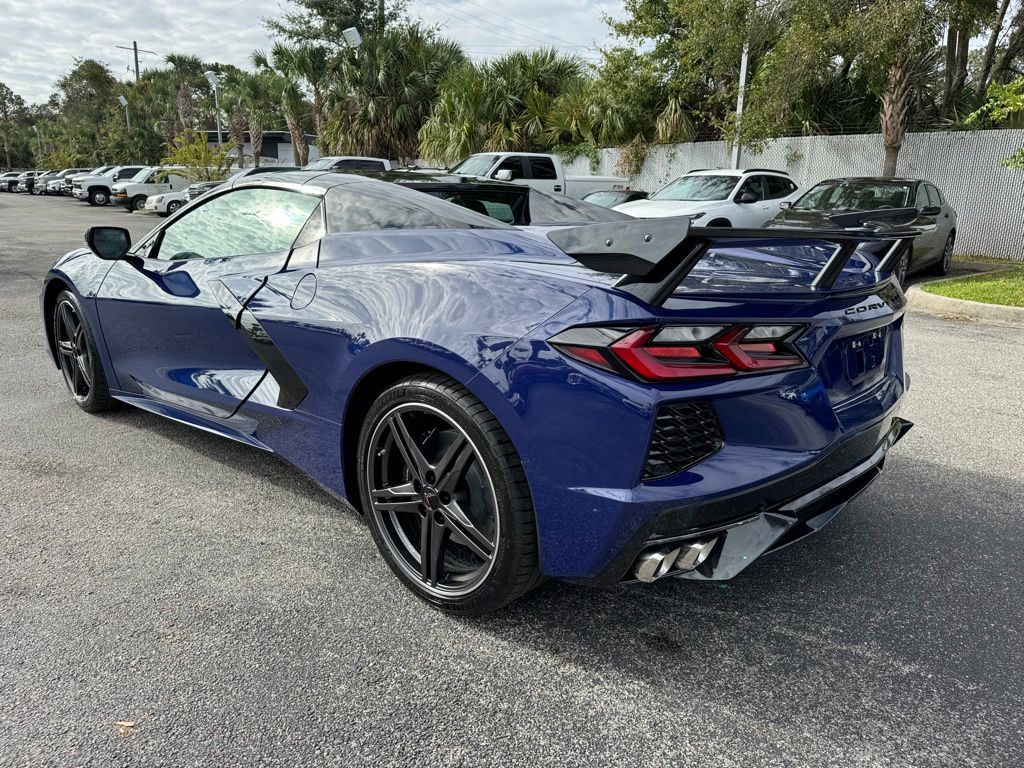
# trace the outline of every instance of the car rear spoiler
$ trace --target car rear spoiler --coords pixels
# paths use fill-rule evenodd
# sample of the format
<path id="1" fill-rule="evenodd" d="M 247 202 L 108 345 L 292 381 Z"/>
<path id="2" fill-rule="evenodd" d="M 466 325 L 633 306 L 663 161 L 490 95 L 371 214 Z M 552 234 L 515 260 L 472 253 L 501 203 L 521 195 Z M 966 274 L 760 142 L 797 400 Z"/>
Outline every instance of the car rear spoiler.
<path id="1" fill-rule="evenodd" d="M 891 242 L 874 269 L 879 281 L 894 274 L 919 231 L 903 228 L 890 228 L 880 222 L 873 222 L 874 228 L 823 230 L 702 228 L 691 226 L 687 216 L 630 221 L 610 222 L 550 231 L 547 236 L 561 250 L 585 266 L 596 271 L 622 275 L 615 287 L 659 307 L 706 254 L 714 243 L 727 240 L 771 241 L 775 243 L 818 241 L 835 245 L 835 250 L 812 281 L 811 291 L 825 291 L 831 289 L 853 254 L 864 243 Z"/>

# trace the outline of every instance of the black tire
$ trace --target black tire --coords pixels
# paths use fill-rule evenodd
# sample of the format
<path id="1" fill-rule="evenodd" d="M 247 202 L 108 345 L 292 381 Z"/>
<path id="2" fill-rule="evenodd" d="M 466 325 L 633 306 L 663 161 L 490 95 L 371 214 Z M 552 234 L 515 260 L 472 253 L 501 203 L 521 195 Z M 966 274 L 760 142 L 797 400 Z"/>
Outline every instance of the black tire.
<path id="1" fill-rule="evenodd" d="M 145 195 L 137 195 L 132 199 L 130 207 L 130 211 L 141 211 L 144 207 L 147 199 Z"/>
<path id="2" fill-rule="evenodd" d="M 170 201 L 167 205 L 167 211 L 166 215 L 171 215 L 175 213 L 182 205 L 181 201 L 173 200 L 175 201 Z"/>
<path id="3" fill-rule="evenodd" d="M 726 219 L 719 218 L 711 221 L 707 226 L 710 227 L 721 227 L 726 228 L 731 227 L 731 222 Z"/>
<path id="4" fill-rule="evenodd" d="M 412 376 L 390 387 L 373 404 L 364 421 L 358 443 L 358 477 L 362 506 L 378 549 L 394 573 L 411 591 L 436 608 L 459 615 L 478 615 L 493 611 L 523 596 L 541 581 L 533 503 L 519 456 L 499 422 L 478 399 L 460 385 L 441 374 Z M 411 467 L 422 460 L 421 472 Z"/>
<path id="5" fill-rule="evenodd" d="M 952 253 L 955 242 L 955 233 L 951 232 L 947 238 L 940 259 L 928 268 L 928 274 L 939 276 L 943 276 L 948 273 L 951 263 Z"/>
<path id="6" fill-rule="evenodd" d="M 87 412 L 96 413 L 111 409 L 117 403 L 111 395 L 93 334 L 80 304 L 74 294 L 65 290 L 58 295 L 49 321 L 53 331 L 55 349 L 59 365 L 67 387 L 77 405 Z"/>
<path id="7" fill-rule="evenodd" d="M 88 196 L 88 202 L 94 206 L 106 206 L 109 202 L 109 194 L 103 189 L 94 189 L 89 191 Z"/>

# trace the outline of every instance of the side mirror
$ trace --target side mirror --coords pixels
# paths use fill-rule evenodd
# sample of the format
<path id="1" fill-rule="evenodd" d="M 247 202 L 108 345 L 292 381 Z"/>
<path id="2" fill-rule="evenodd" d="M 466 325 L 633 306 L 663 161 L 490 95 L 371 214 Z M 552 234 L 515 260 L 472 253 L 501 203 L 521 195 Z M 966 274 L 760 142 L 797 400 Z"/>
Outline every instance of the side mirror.
<path id="1" fill-rule="evenodd" d="M 758 197 L 754 193 L 750 192 L 744 192 L 739 198 L 737 202 L 744 204 L 749 204 L 758 202 Z"/>
<path id="2" fill-rule="evenodd" d="M 102 227 L 93 227 L 87 230 L 85 237 L 86 242 L 91 251 L 100 258 L 106 260 L 118 260 L 125 256 L 131 245 L 131 237 L 129 231 L 125 228 L 100 226 Z"/>
<path id="3" fill-rule="evenodd" d="M 497 170 L 494 176 L 495 179 L 501 181 L 512 181 L 512 170 L 508 169 Z"/>
<path id="4" fill-rule="evenodd" d="M 941 212 L 941 206 L 924 206 L 920 211 L 921 215 L 932 216 L 939 215 Z"/>
<path id="5" fill-rule="evenodd" d="M 780 203 L 780 209 L 787 210 L 785 209 L 790 209 L 792 206 L 792 202 L 790 201 L 784 201 Z"/>

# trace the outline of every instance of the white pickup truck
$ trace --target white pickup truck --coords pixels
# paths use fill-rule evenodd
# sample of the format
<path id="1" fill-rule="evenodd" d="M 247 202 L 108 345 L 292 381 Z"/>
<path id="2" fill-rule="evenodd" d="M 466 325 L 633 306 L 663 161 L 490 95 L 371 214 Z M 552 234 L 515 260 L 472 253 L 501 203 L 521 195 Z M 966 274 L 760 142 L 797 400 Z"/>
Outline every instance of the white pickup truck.
<path id="1" fill-rule="evenodd" d="M 580 200 L 591 192 L 612 189 L 624 189 L 628 183 L 627 178 L 608 176 L 565 176 L 562 164 L 558 157 L 552 154 L 497 152 L 493 153 L 478 153 L 470 156 L 451 169 L 450 174 L 509 182 L 528 186 L 549 193 L 560 193 Z"/>

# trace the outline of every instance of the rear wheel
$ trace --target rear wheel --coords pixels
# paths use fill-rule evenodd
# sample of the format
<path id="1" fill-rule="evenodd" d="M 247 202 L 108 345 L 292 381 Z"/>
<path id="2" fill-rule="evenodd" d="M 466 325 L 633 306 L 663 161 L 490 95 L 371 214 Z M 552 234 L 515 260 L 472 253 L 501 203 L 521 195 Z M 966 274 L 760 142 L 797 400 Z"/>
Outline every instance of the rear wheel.
<path id="1" fill-rule="evenodd" d="M 111 396 L 92 334 L 78 300 L 70 291 L 63 291 L 58 295 L 51 320 L 55 349 L 64 380 L 74 400 L 84 411 L 96 413 L 110 409 L 115 401 Z"/>
<path id="2" fill-rule="evenodd" d="M 422 375 L 403 380 L 385 391 L 370 409 L 360 434 L 358 458 L 361 499 L 377 547 L 399 579 L 422 599 L 443 610 L 464 614 L 481 614 L 499 608 L 528 592 L 540 579 L 533 507 L 521 462 L 506 433 L 482 403 L 460 385 L 441 375 Z"/>
<path id="3" fill-rule="evenodd" d="M 722 218 L 711 220 L 711 222 L 706 226 L 711 227 L 731 227 L 731 223 L 729 220 Z"/>
<path id="4" fill-rule="evenodd" d="M 951 232 L 947 238 L 940 259 L 929 268 L 929 273 L 938 276 L 943 276 L 947 274 L 951 264 L 952 254 L 955 242 L 955 234 Z"/>

